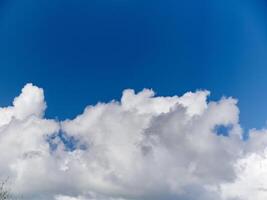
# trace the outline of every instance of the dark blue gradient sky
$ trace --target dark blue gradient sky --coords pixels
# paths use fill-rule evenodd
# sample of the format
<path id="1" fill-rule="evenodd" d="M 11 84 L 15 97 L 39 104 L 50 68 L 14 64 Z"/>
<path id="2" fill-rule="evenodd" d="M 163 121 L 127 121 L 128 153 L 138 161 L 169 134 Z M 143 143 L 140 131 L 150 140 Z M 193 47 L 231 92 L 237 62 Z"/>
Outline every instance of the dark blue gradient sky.
<path id="1" fill-rule="evenodd" d="M 266 126 L 267 113 L 267 2 L 262 0 L 131 0 L 80 0 L 76 1 L 66 0 L 1 0 L 0 5 L 0 102 L 2 106 L 9 105 L 13 97 L 17 95 L 25 83 L 31 82 L 45 89 L 46 100 L 48 104 L 47 117 L 70 118 L 81 112 L 86 105 L 119 98 L 123 89 L 132 88 L 139 90 L 145 87 L 154 89 L 158 95 L 168 95 L 181 94 L 189 90 L 207 89 L 212 92 L 211 99 L 217 99 L 223 95 L 238 97 L 241 114 L 241 124 L 247 128 Z"/>

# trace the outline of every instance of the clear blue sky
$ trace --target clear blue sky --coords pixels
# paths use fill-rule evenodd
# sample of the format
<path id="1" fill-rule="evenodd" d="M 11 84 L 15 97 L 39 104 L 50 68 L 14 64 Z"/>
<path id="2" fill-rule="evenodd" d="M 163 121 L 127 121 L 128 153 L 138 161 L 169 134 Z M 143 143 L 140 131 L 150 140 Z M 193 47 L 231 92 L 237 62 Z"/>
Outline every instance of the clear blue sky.
<path id="1" fill-rule="evenodd" d="M 181 94 L 189 90 L 207 89 L 212 92 L 211 99 L 217 99 L 223 95 L 239 98 L 239 105 L 241 112 L 241 123 L 245 128 L 261 127 L 265 124 L 267 117 L 267 25 L 266 21 L 267 13 L 267 1 L 261 0 L 130 0 L 29 0 L 1 0 L 0 5 L 0 106 L 8 105 L 19 92 L 25 83 L 31 82 L 45 89 L 46 100 L 48 105 L 47 116 L 61 119 L 70 118 L 82 112 L 85 106 L 100 101 L 106 101 L 119 98 L 123 89 L 128 88 L 139 90 L 143 88 L 152 88 L 160 95 L 168 95 Z"/>

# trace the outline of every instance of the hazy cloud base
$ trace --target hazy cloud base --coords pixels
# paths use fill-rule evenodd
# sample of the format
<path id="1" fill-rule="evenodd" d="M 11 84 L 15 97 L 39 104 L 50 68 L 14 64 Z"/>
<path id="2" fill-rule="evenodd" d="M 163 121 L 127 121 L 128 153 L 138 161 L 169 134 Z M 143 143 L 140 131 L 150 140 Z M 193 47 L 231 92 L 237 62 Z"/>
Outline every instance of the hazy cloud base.
<path id="1" fill-rule="evenodd" d="M 10 177 L 14 193 L 23 195 L 25 199 L 40 200 L 187 200 L 250 200 L 254 199 L 263 200 L 267 199 L 267 130 L 258 130 L 252 129 L 249 133 L 250 139 L 246 141 L 242 140 L 242 129 L 239 123 L 239 111 L 236 100 L 232 98 L 223 98 L 217 102 L 207 101 L 208 91 L 188 92 L 182 96 L 164 97 L 156 97 L 152 90 L 145 89 L 137 94 L 132 90 L 125 90 L 120 101 L 113 101 L 86 107 L 83 113 L 72 120 L 58 121 L 54 119 L 45 119 L 44 114 L 46 107 L 43 90 L 28 83 L 22 90 L 21 94 L 15 98 L 12 106 L 0 108 L 0 177 Z"/>

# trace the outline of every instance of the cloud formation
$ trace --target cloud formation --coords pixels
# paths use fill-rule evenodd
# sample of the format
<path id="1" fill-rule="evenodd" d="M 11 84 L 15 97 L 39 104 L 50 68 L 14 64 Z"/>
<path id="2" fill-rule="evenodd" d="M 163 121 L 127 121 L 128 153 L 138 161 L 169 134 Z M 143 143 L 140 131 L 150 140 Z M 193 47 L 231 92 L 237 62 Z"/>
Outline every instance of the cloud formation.
<path id="1" fill-rule="evenodd" d="M 242 138 L 242 129 L 239 123 L 239 111 L 236 100 L 232 98 L 223 98 L 216 102 L 206 100 L 210 92 L 204 91 L 188 92 L 182 96 L 164 97 L 156 97 L 152 90 L 145 89 L 137 94 L 132 90 L 125 90 L 120 101 L 113 101 L 86 107 L 83 113 L 71 120 L 59 121 L 52 119 L 44 119 L 46 106 L 43 90 L 28 83 L 22 90 L 21 94 L 15 98 L 12 106 L 0 109 L 0 177 L 10 177 L 14 193 L 23 195 L 25 199 L 64 200 L 180 200 L 250 200 L 255 199 L 264 200 L 267 196 L 266 156 L 267 130 L 250 130 L 250 139 L 245 142 Z M 224 134 L 220 133 L 224 127 Z"/>

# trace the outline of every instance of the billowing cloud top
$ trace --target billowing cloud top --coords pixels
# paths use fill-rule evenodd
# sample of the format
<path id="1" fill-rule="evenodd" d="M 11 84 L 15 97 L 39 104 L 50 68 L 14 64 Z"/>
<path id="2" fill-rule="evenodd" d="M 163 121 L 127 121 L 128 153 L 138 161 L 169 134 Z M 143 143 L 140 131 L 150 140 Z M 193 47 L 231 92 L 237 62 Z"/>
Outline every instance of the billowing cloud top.
<path id="1" fill-rule="evenodd" d="M 266 149 L 267 139 L 265 130 L 250 130 L 250 139 L 246 141 L 242 140 L 242 130 L 239 124 L 239 111 L 236 100 L 232 98 L 223 98 L 216 102 L 207 102 L 208 91 L 188 92 L 182 96 L 164 97 L 156 97 L 152 90 L 145 89 L 137 94 L 132 89 L 124 91 L 120 102 L 114 101 L 86 107 L 82 114 L 71 120 L 60 121 L 44 118 L 44 113 L 46 106 L 43 90 L 28 83 L 22 90 L 21 94 L 15 98 L 12 106 L 0 109 L 0 178 L 10 177 L 13 193 L 21 195 L 26 199 L 39 200 L 170 200 L 253 200 L 265 200 L 267 196 L 267 153 Z"/>

